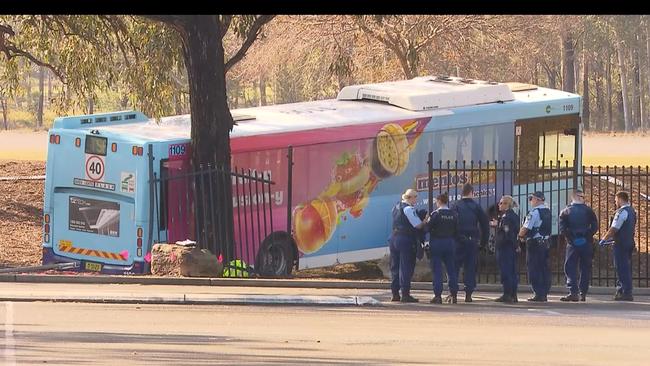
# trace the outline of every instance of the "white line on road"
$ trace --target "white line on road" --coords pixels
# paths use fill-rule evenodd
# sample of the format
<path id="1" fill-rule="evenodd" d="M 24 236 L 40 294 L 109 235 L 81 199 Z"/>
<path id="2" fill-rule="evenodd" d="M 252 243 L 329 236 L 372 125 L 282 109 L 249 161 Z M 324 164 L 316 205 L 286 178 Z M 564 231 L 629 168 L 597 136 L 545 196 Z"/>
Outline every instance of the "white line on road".
<path id="1" fill-rule="evenodd" d="M 5 329 L 5 338 L 4 357 L 6 365 L 16 365 L 15 350 L 15 340 L 13 336 L 14 327 L 14 323 L 13 302 L 5 302 L 5 323 L 4 321 Z"/>

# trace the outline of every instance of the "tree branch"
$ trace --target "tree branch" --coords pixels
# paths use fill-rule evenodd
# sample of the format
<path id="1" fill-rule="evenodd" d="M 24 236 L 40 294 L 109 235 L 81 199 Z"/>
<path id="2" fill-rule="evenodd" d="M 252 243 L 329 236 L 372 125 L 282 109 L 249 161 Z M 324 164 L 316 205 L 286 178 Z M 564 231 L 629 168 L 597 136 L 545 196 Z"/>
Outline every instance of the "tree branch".
<path id="1" fill-rule="evenodd" d="M 251 26 L 246 35 L 246 37 L 239 50 L 226 62 L 225 67 L 226 74 L 229 70 L 229 69 L 243 58 L 248 50 L 257 38 L 262 27 L 273 19 L 276 15 L 262 15 L 257 17 L 254 22 Z"/>

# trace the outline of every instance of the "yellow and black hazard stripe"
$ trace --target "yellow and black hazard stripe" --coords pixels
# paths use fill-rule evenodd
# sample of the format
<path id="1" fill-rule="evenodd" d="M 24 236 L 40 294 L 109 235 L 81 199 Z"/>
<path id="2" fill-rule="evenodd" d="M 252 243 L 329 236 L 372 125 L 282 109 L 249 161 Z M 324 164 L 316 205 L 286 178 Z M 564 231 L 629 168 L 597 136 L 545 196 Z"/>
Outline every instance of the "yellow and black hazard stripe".
<path id="1" fill-rule="evenodd" d="M 59 244 L 59 251 L 87 256 L 91 256 L 108 259 L 122 261 L 127 260 L 121 254 L 117 253 L 98 250 L 88 249 L 75 247 L 68 241 L 61 241 Z"/>

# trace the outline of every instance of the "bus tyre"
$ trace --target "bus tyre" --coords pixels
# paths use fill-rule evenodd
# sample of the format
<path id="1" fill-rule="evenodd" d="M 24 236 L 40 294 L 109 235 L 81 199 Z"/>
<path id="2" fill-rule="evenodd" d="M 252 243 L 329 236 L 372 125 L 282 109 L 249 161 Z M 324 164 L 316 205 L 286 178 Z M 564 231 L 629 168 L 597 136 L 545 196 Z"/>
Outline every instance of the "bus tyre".
<path id="1" fill-rule="evenodd" d="M 285 232 L 274 232 L 263 240 L 257 255 L 255 267 L 258 274 L 264 277 L 285 277 L 291 274 L 294 264 L 298 258 L 298 252 L 296 244 L 292 237 Z"/>

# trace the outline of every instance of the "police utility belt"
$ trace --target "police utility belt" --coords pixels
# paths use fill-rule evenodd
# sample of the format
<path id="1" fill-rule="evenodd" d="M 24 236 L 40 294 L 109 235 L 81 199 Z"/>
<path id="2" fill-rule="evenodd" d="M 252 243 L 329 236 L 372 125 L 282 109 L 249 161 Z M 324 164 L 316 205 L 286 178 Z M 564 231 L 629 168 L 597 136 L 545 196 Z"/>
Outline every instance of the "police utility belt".
<path id="1" fill-rule="evenodd" d="M 526 241 L 526 245 L 537 245 L 546 249 L 550 249 L 551 244 L 550 237 L 551 236 L 547 236 L 545 237 L 527 238 Z"/>

